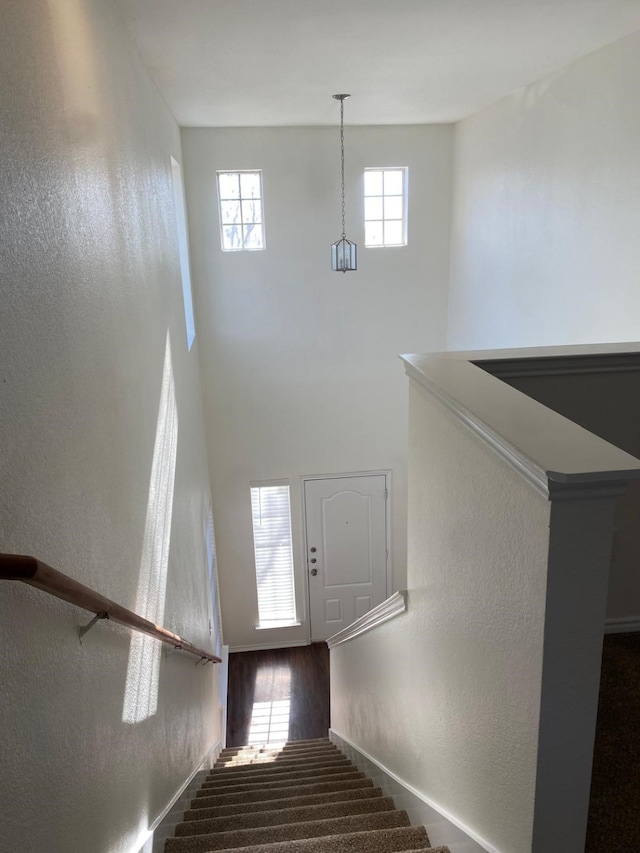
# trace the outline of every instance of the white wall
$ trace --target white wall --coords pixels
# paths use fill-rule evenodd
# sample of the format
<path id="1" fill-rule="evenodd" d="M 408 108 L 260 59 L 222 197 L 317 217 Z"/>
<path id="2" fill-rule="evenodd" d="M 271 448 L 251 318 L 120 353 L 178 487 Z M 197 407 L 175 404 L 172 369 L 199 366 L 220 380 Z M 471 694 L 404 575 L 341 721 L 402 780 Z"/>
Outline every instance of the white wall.
<path id="1" fill-rule="evenodd" d="M 302 536 L 301 476 L 385 469 L 392 470 L 392 536 L 394 588 L 404 587 L 406 534 L 406 384 L 397 358 L 398 352 L 436 350 L 444 345 L 448 264 L 451 152 L 451 127 L 346 128 L 347 235 L 359 243 L 358 272 L 343 274 L 330 271 L 330 244 L 340 236 L 339 135 L 336 128 L 222 129 L 185 129 L 183 139 L 193 271 L 203 373 L 203 387 L 218 547 L 225 641 L 235 646 L 307 641 L 306 582 Z M 302 627 L 258 632 L 249 499 L 249 481 L 288 478 L 291 487 L 298 612 L 303 620 Z M 263 169 L 267 251 L 254 253 L 224 253 L 220 250 L 215 178 L 216 170 Z M 409 245 L 405 248 L 366 250 L 363 244 L 362 207 L 362 173 L 365 166 L 409 166 Z"/>
<path id="2" fill-rule="evenodd" d="M 456 126 L 454 200 L 448 348 L 459 349 L 634 340 L 638 339 L 640 243 L 636 237 L 640 231 L 640 115 L 635 107 L 640 66 L 640 32 L 596 52 L 510 96 Z"/>
<path id="3" fill-rule="evenodd" d="M 551 504 L 465 427 L 412 383 L 410 427 L 408 613 L 331 650 L 331 727 L 370 755 L 493 848 L 506 853 L 531 853 L 540 702 L 547 561 Z"/>
<path id="4" fill-rule="evenodd" d="M 331 730 L 374 759 L 448 820 L 434 820 L 434 843 L 450 845 L 453 853 L 471 849 L 446 827 L 449 820 L 491 853 L 542 853 L 553 848 L 575 853 L 584 852 L 598 695 L 606 594 L 614 526 L 616 479 L 620 490 L 638 473 L 637 461 L 492 378 L 488 383 L 472 365 L 450 359 L 416 359 L 411 370 L 409 460 L 408 611 L 399 617 L 331 649 Z M 552 465 L 559 453 L 566 464 Z"/>
<path id="5" fill-rule="evenodd" d="M 32 554 L 127 607 L 144 611 L 196 644 L 211 648 L 205 533 L 209 496 L 197 353 L 187 351 L 171 183 L 170 155 L 181 160 L 179 131 L 124 38 L 112 4 L 98 0 L 35 0 L 2 4 L 0 112 L 2 116 L 0 342 L 0 551 Z M 194 666 L 194 658 L 180 653 L 159 659 L 157 681 L 129 631 L 105 623 L 95 627 L 80 646 L 75 628 L 90 615 L 22 584 L 0 581 L 0 728 L 2 743 L 3 850 L 128 852 L 221 735 L 216 669 Z"/>

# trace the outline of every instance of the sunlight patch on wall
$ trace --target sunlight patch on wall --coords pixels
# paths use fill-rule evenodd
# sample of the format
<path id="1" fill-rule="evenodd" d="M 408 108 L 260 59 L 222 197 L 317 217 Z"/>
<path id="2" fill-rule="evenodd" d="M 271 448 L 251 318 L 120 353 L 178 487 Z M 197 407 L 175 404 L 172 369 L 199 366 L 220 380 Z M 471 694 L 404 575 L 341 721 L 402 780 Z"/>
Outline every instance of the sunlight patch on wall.
<path id="1" fill-rule="evenodd" d="M 81 0 L 45 0 L 50 18 L 64 106 L 63 118 L 69 142 L 83 145 L 101 138 L 100 116 L 102 109 L 99 82 L 100 76 L 98 62 L 99 51 L 96 45 L 85 2 Z"/>
<path id="2" fill-rule="evenodd" d="M 178 433 L 178 422 L 171 354 L 170 338 L 167 334 L 163 376 L 149 489 L 135 612 L 156 624 L 163 624 L 172 516 Z M 162 645 L 160 641 L 140 633 L 133 633 L 131 639 L 122 717 L 124 723 L 137 723 L 154 715 L 157 710 L 158 687 Z"/>

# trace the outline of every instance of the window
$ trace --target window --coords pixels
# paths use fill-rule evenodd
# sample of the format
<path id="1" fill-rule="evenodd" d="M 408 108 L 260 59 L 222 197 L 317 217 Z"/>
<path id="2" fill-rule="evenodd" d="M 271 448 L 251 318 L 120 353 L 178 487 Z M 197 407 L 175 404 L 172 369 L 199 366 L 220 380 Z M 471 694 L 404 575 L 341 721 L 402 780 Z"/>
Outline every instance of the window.
<path id="1" fill-rule="evenodd" d="M 364 180 L 365 247 L 376 247 L 403 246 L 407 244 L 407 217 L 406 212 L 407 190 L 407 167 L 398 168 L 365 169 Z"/>
<path id="2" fill-rule="evenodd" d="M 259 627 L 265 628 L 294 623 L 296 618 L 295 609 L 289 485 L 282 481 L 251 485 L 251 499 L 259 620 Z"/>
<path id="3" fill-rule="evenodd" d="M 262 172 L 258 171 L 217 172 L 217 175 L 222 251 L 250 251 L 261 250 L 265 248 L 262 188 Z"/>
<path id="4" fill-rule="evenodd" d="M 195 336 L 195 327 L 192 296 L 188 245 L 187 236 L 186 215 L 181 165 L 171 156 L 172 181 L 177 230 L 178 245 L 182 284 L 184 309 L 188 349 L 191 349 Z"/>

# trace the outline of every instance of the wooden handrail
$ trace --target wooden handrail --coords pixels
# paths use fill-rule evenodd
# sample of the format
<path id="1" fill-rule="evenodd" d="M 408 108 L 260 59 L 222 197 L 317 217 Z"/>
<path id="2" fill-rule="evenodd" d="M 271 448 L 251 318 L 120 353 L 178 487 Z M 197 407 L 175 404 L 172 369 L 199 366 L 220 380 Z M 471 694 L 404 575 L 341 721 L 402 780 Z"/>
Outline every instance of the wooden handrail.
<path id="1" fill-rule="evenodd" d="M 31 556 L 0 554 L 0 579 L 23 581 L 56 597 L 96 614 L 100 618 L 110 619 L 122 625 L 151 636 L 178 649 L 186 651 L 204 660 L 220 663 L 222 659 L 193 645 L 179 636 L 125 608 Z"/>

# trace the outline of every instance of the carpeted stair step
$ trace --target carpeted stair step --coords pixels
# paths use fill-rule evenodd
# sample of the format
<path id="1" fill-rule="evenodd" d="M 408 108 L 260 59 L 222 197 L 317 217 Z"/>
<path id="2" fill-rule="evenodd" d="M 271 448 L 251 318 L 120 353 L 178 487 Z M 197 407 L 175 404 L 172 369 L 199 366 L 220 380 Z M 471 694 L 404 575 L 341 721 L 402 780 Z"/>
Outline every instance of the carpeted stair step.
<path id="1" fill-rule="evenodd" d="M 258 764 L 216 768 L 207 776 L 207 782 L 213 779 L 228 780 L 238 777 L 247 780 L 264 778 L 266 774 L 292 772 L 298 770 L 307 770 L 309 775 L 316 772 L 319 768 L 340 765 L 349 765 L 353 766 L 345 756 L 338 753 L 334 756 L 322 758 L 290 760 L 282 762 L 271 761 Z"/>
<path id="2" fill-rule="evenodd" d="M 351 800 L 339 802 L 305 805 L 244 814 L 206 819 L 199 817 L 178 824 L 175 831 L 176 836 L 184 836 L 193 834 L 218 832 L 321 820 L 340 817 L 378 812 L 393 811 L 395 807 L 393 801 L 389 796 L 362 800 Z"/>
<path id="3" fill-rule="evenodd" d="M 205 819 L 245 814 L 311 805 L 316 805 L 353 800 L 375 799 L 383 796 L 381 789 L 371 786 L 339 790 L 332 790 L 327 792 L 294 796 L 287 798 L 249 802 L 245 800 L 237 803 L 221 804 L 209 807 L 191 808 L 184 813 L 184 821 Z"/>
<path id="4" fill-rule="evenodd" d="M 302 749 L 288 751 L 275 747 L 263 747 L 247 748 L 242 751 L 235 751 L 231 753 L 224 751 L 219 755 L 216 764 L 223 765 L 230 763 L 240 763 L 251 759 L 276 758 L 283 760 L 288 760 L 296 758 L 302 758 L 306 756 L 323 755 L 329 755 L 338 753 L 340 751 L 332 744 L 326 745 L 314 746 L 309 746 Z"/>
<path id="5" fill-rule="evenodd" d="M 204 781 L 199 793 L 213 795 L 218 791 L 232 792 L 249 791 L 256 787 L 268 786 L 273 788 L 280 787 L 290 787 L 297 784 L 305 784 L 311 781 L 324 782 L 349 778 L 357 778 L 358 771 L 351 765 L 342 765 L 335 767 L 324 767 L 314 775 L 304 771 L 294 771 L 286 773 L 265 775 L 256 785 L 256 781 L 230 780 L 212 780 Z"/>
<path id="6" fill-rule="evenodd" d="M 217 761 L 213 768 L 214 772 L 221 771 L 228 772 L 240 770 L 247 771 L 254 769 L 261 769 L 266 766 L 299 766 L 307 762 L 318 762 L 323 761 L 328 762 L 346 758 L 337 750 L 330 750 L 324 749 L 319 751 L 283 757 L 267 753 L 255 757 L 245 756 L 227 761 Z"/>
<path id="7" fill-rule="evenodd" d="M 336 746 L 327 738 L 316 739 L 287 742 L 281 746 L 276 747 L 280 752 L 284 754 L 321 746 Z M 222 751 L 221 755 L 231 755 L 253 750 L 276 748 L 268 744 L 261 746 L 253 746 L 227 747 Z"/>
<path id="8" fill-rule="evenodd" d="M 216 853 L 419 853 L 451 853 L 447 847 L 430 848 L 428 837 L 424 827 L 404 827 L 374 831 L 355 832 L 342 835 L 290 841 L 271 844 L 250 845 L 242 848 L 228 848 L 216 851 Z"/>
<path id="9" fill-rule="evenodd" d="M 176 836 L 166 841 L 164 853 L 428 853 L 449 853 L 448 847 L 431 848 L 425 827 L 411 827 L 407 812 L 396 810 L 393 802 L 326 739 L 275 746 L 247 747 L 224 751 L 176 828 Z"/>
<path id="10" fill-rule="evenodd" d="M 373 787 L 373 782 L 365 777 L 360 771 L 355 771 L 346 777 L 329 777 L 329 780 L 321 781 L 316 780 L 312 783 L 281 787 L 276 786 L 255 789 L 251 788 L 247 791 L 218 793 L 210 794 L 210 789 L 197 791 L 196 796 L 190 803 L 190 809 L 209 808 L 219 806 L 236 804 L 241 802 L 254 803 L 268 803 L 269 801 L 296 796 L 302 796 L 326 793 L 334 791 L 348 791 L 365 787 Z"/>
<path id="11" fill-rule="evenodd" d="M 209 853 L 223 849 L 232 849 L 250 845 L 271 844 L 283 841 L 296 841 L 309 838 L 338 835 L 366 830 L 376 830 L 410 826 L 407 811 L 391 811 L 295 823 L 207 834 L 200 834 L 168 839 L 165 848 L 166 853 Z"/>

